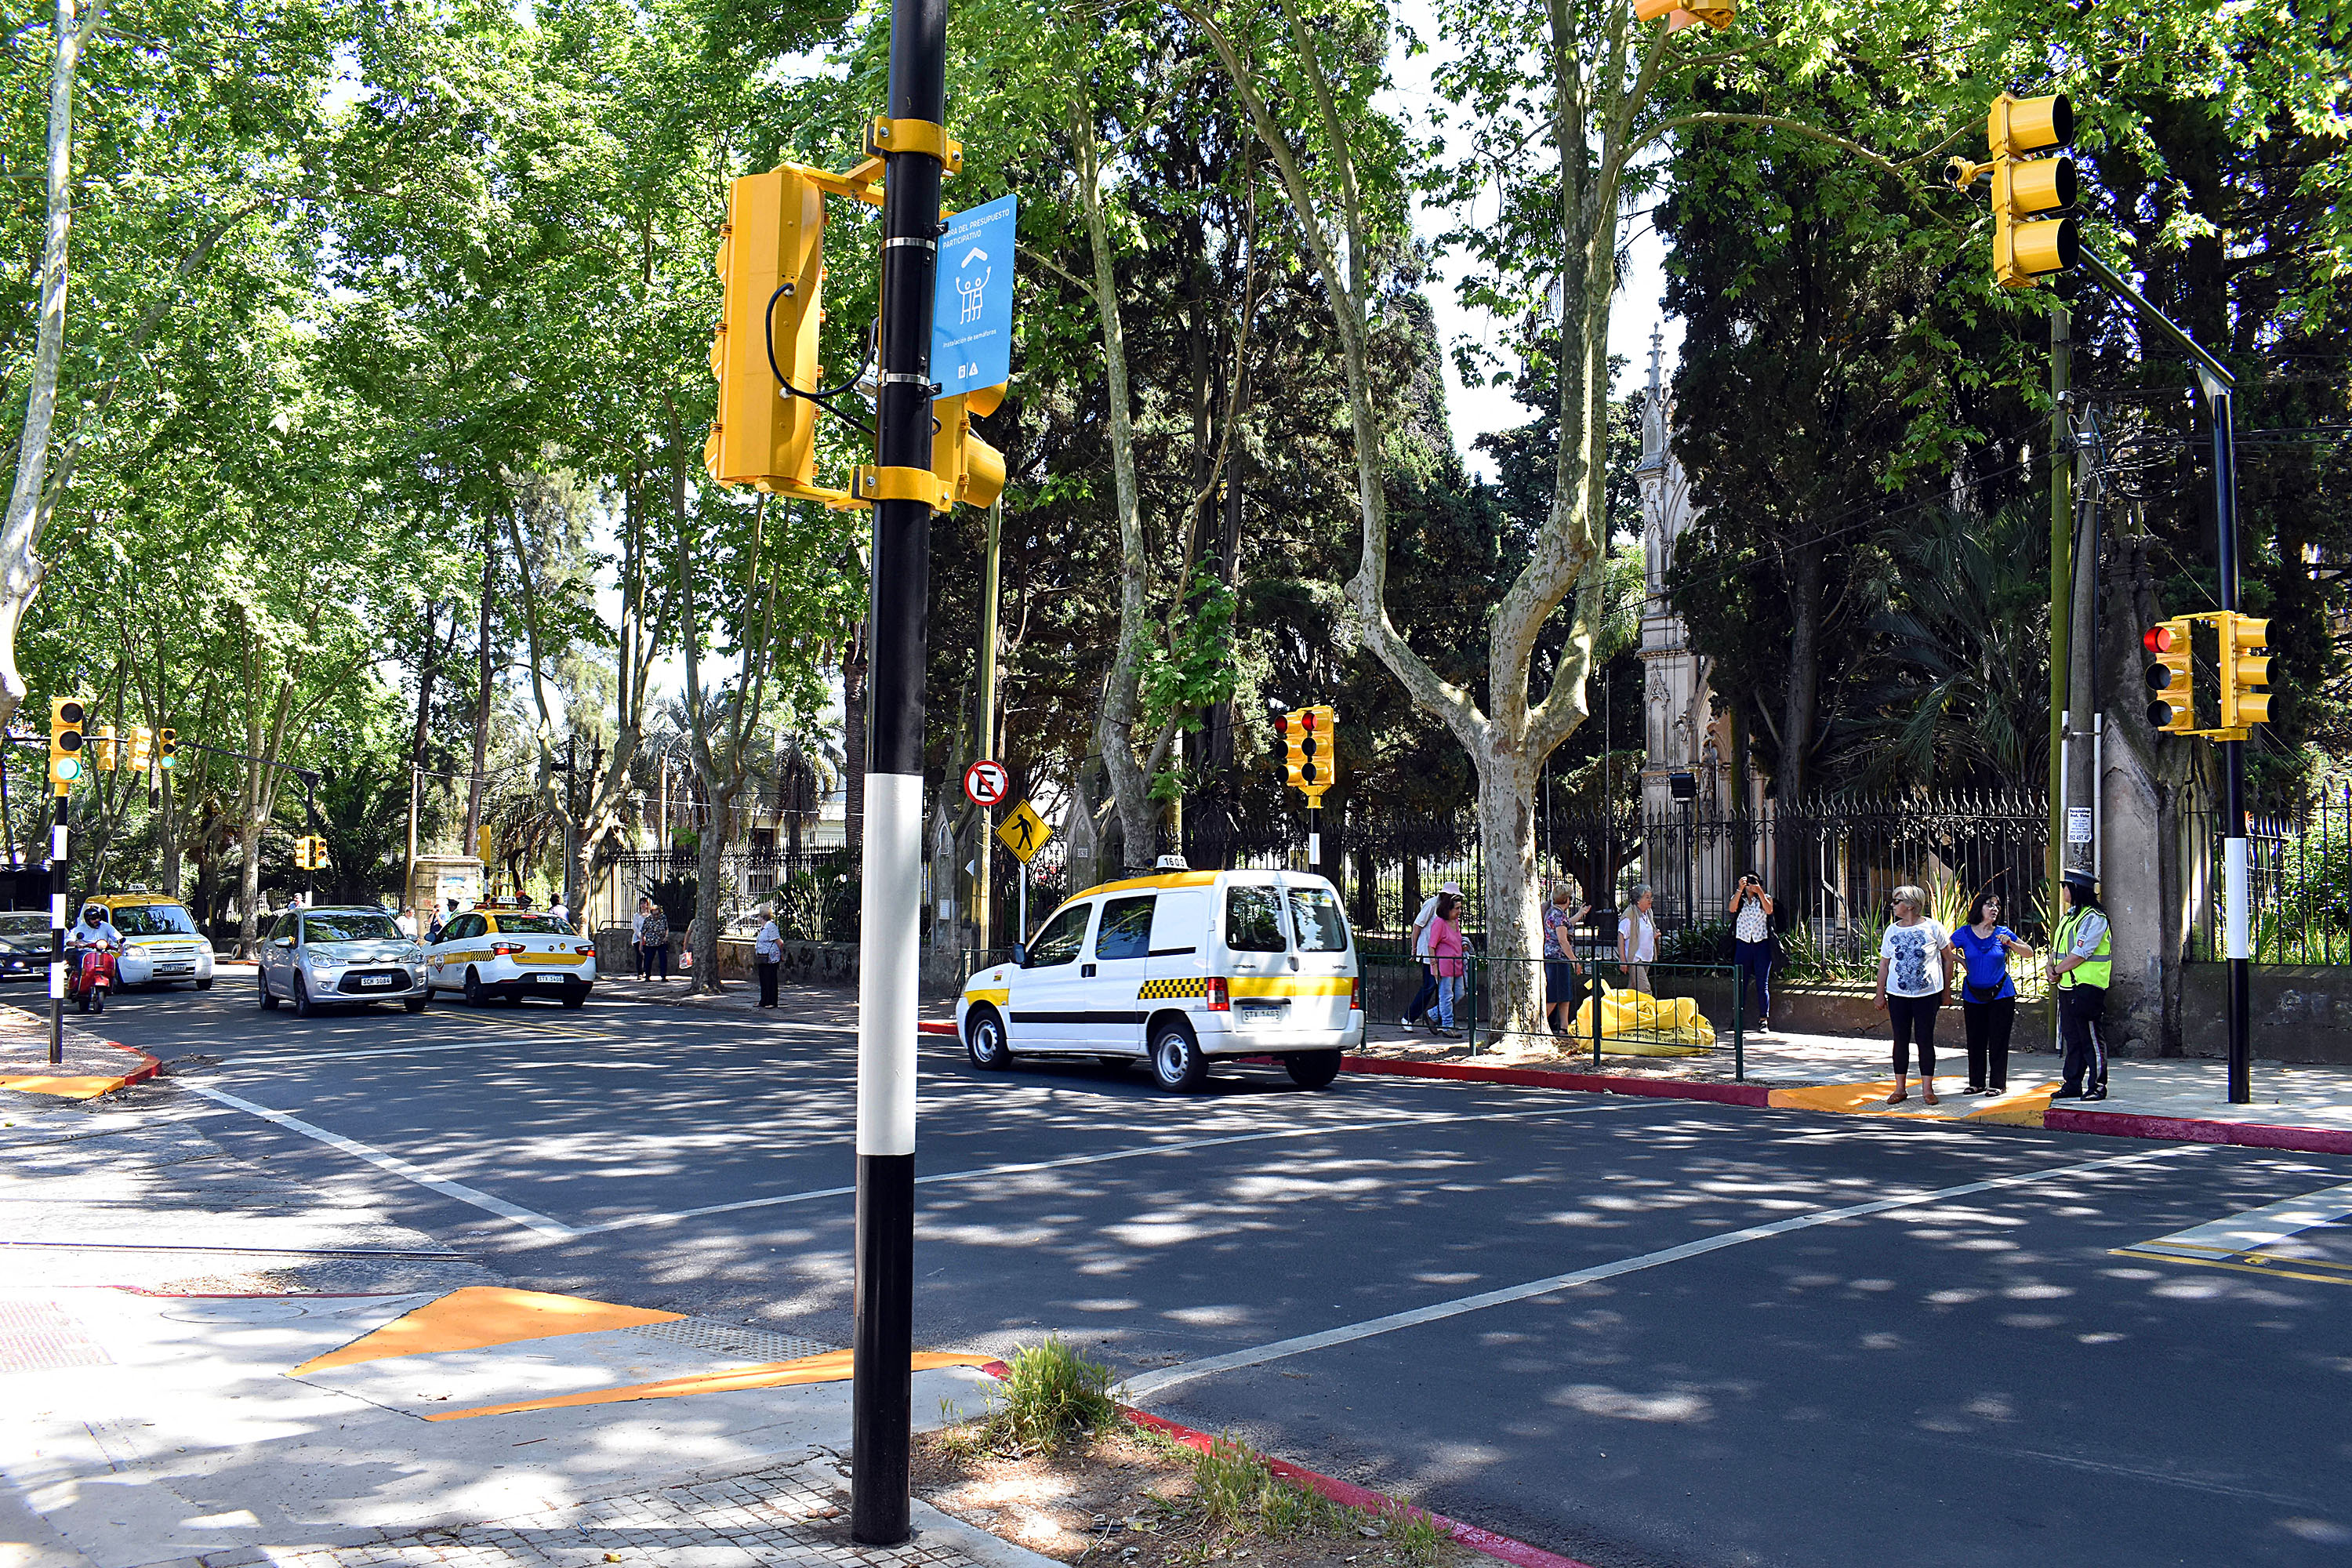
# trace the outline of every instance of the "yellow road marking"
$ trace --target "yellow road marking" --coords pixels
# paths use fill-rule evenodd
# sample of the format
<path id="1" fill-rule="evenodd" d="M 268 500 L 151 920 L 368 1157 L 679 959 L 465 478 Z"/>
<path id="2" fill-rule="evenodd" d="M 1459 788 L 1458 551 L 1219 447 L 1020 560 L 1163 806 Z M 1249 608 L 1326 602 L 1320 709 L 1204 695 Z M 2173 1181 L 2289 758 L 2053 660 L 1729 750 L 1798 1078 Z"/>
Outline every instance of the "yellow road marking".
<path id="1" fill-rule="evenodd" d="M 2110 1255 L 2199 1267 L 2217 1268 L 2273 1277 L 2283 1277 L 2315 1282 L 2352 1285 L 2352 1266 L 2336 1265 L 2320 1260 L 2284 1258 L 2258 1252 L 2252 1252 L 2209 1258 L 2192 1258 L 2168 1252 L 2126 1247 L 2112 1249 Z"/>
<path id="2" fill-rule="evenodd" d="M 290 1369 L 294 1376 L 379 1360 L 470 1349 L 679 1320 L 684 1314 L 617 1305 L 562 1295 L 490 1287 L 469 1287 L 452 1291 L 343 1346 Z"/>
<path id="3" fill-rule="evenodd" d="M 1772 1107 L 1928 1121 L 1974 1121 L 2038 1126 L 2058 1085 L 2054 1082 L 2026 1089 L 2014 1089 L 1964 1112 L 1926 1107 L 1915 1088 L 1910 1099 L 1895 1107 L 1884 1103 L 1895 1088 L 1892 1078 L 1868 1082 L 1769 1090 L 1767 1103 Z M 1944 1104 L 1950 1105 L 1955 1096 L 1943 1096 Z"/>
<path id="4" fill-rule="evenodd" d="M 694 1394 L 845 1381 L 853 1375 L 853 1351 L 840 1350 L 784 1362 L 607 1389 L 427 1415 L 428 1421 L 446 1421 L 491 1415 Z M 998 1359 L 992 1356 L 940 1352 L 917 1352 L 910 1357 L 910 1371 L 921 1371 L 958 1365 L 982 1366 Z"/>

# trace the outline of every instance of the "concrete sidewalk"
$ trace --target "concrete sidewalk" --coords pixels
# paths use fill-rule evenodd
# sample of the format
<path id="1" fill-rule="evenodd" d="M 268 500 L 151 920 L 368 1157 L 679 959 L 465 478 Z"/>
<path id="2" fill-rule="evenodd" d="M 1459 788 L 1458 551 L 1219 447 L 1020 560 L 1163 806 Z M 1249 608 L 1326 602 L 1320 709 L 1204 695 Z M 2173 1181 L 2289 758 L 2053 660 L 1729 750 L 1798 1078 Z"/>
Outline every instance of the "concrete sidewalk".
<path id="1" fill-rule="evenodd" d="M 2213 1058 L 2111 1058 L 2108 1100 L 2050 1101 L 2061 1079 L 2060 1058 L 2041 1041 L 2012 1041 L 2008 1095 L 1997 1100 L 1955 1093 L 1966 1081 L 1966 1055 L 1957 1016 L 1944 1018 L 1937 1037 L 1937 1084 L 1943 1104 L 1932 1109 L 1923 1105 L 1915 1076 L 1909 1100 L 1896 1107 L 1882 1103 L 1894 1083 L 1888 1039 L 1798 1034 L 1747 1035 L 1742 1083 L 1765 1091 L 1750 1102 L 1783 1107 L 1938 1121 L 1982 1121 L 2137 1136 L 2191 1136 L 2202 1141 L 2242 1141 L 2215 1136 L 2210 1129 L 2246 1128 L 2252 1142 L 2264 1128 L 2314 1135 L 2274 1145 L 2330 1151 L 2352 1149 L 2352 1068 L 2255 1061 L 2252 1104 L 2228 1104 L 2226 1064 Z M 1734 1049 L 1727 1032 L 1705 1056 L 1659 1058 L 1603 1053 L 1596 1068 L 1589 1039 L 1549 1041 L 1514 1037 L 1449 1042 L 1387 1021 L 1370 1024 L 1363 1056 L 1398 1062 L 1447 1063 L 1610 1077 L 1639 1084 L 1735 1085 Z"/>
<path id="2" fill-rule="evenodd" d="M 62 1063 L 49 1063 L 50 1029 L 46 995 L 19 1005 L 0 1005 L 0 1089 L 72 1100 L 89 1100 L 153 1077 L 159 1069 L 155 1058 L 115 1043 L 103 1034 L 104 1016 L 88 1016 L 68 1008 L 62 1036 Z"/>
<path id="3" fill-rule="evenodd" d="M 854 1568 L 1041 1564 L 1043 1560 L 930 1514 L 911 1543 L 888 1550 L 853 1545 L 843 1529 L 850 1386 L 841 1352 L 744 1325 L 508 1289 L 473 1257 L 331 1193 L 302 1190 L 231 1156 L 204 1133 L 206 1110 L 176 1103 L 150 1110 L 6 1094 L 0 1106 L 0 1237 L 9 1268 L 0 1290 L 0 1392 L 11 1417 L 0 1430 L 0 1564 L 16 1568 L 567 1564 L 622 1562 L 720 1568 L 797 1561 Z M 990 1380 L 965 1356 L 919 1360 L 913 1406 L 919 1424 L 982 1405 Z"/>

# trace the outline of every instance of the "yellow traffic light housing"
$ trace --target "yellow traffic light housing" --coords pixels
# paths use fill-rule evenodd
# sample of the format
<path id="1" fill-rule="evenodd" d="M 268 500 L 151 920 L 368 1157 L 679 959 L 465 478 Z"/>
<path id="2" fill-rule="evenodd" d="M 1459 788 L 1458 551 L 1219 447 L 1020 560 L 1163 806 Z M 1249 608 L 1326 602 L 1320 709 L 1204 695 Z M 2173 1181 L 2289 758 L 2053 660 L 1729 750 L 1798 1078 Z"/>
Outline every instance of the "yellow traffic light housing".
<path id="1" fill-rule="evenodd" d="M 2242 737 L 2251 725 L 2269 721 L 2271 694 L 2252 688 L 2269 685 L 2272 660 L 2267 652 L 2267 619 L 2226 612 L 2221 618 L 2220 689 L 2222 729 Z"/>
<path id="2" fill-rule="evenodd" d="M 2072 145 L 2074 119 L 2070 100 L 2063 93 L 2022 100 L 2005 93 L 1994 101 L 1988 113 L 1989 162 L 1979 164 L 1957 156 L 1946 165 L 1952 184 L 1965 192 L 1982 176 L 1990 175 L 1994 234 L 1994 274 L 2000 284 L 2015 289 L 2032 286 L 2039 277 L 2076 266 L 2081 253 L 2078 226 L 2073 216 L 2048 218 L 2042 216 L 2074 205 L 2080 186 L 2072 157 L 2033 158 L 2028 154 Z"/>
<path id="3" fill-rule="evenodd" d="M 817 404 L 787 391 L 779 379 L 804 392 L 819 385 L 818 333 L 822 319 L 824 194 L 805 171 L 790 164 L 733 181 L 715 266 L 723 286 L 723 314 L 715 332 L 709 363 L 719 387 L 718 410 L 705 450 L 706 468 L 716 481 L 789 493 L 812 491 Z"/>
<path id="4" fill-rule="evenodd" d="M 1667 21 L 1670 33 L 1702 22 L 1717 30 L 1728 28 L 1737 15 L 1737 0 L 1635 0 L 1635 14 L 1638 21 L 1647 23 L 1664 18 Z"/>
<path id="5" fill-rule="evenodd" d="M 1328 704 L 1298 709 L 1286 715 L 1286 783 L 1306 795 L 1309 805 L 1318 807 L 1323 795 L 1336 783 L 1337 761 L 1336 738 L 1336 710 Z"/>
<path id="6" fill-rule="evenodd" d="M 2143 634 L 2143 645 L 2152 658 L 2144 677 L 2154 696 L 2146 712 L 2150 724 L 2163 733 L 2188 734 L 2195 732 L 2191 667 L 2191 617 L 2182 616 L 2158 624 Z"/>
<path id="7" fill-rule="evenodd" d="M 48 775 L 54 793 L 63 795 L 85 774 L 85 725 L 89 705 L 84 698 L 53 698 Z"/>
<path id="8" fill-rule="evenodd" d="M 143 772 L 148 769 L 152 756 L 154 731 L 147 725 L 135 725 L 131 727 L 127 739 L 128 755 L 126 764 L 131 772 Z"/>
<path id="9" fill-rule="evenodd" d="M 932 406 L 934 424 L 932 471 L 946 501 L 986 508 L 1001 494 L 1005 479 L 1005 461 L 1001 452 L 971 430 L 971 418 L 992 414 L 1001 405 L 1006 389 L 1002 384 L 934 400 Z"/>
<path id="10" fill-rule="evenodd" d="M 167 771 L 176 767 L 176 731 L 174 728 L 166 727 L 160 730 L 158 736 L 158 763 L 161 768 Z"/>
<path id="11" fill-rule="evenodd" d="M 96 771 L 116 771 L 121 759 L 121 744 L 114 731 L 110 728 L 87 732 L 85 748 Z"/>

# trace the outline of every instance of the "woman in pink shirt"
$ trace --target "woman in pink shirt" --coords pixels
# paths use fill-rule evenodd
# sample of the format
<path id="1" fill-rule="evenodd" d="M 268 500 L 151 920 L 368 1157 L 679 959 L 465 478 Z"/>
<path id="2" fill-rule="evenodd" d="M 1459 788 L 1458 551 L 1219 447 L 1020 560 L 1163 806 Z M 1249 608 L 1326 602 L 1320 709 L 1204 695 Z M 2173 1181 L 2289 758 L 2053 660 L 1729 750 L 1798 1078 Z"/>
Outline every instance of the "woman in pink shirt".
<path id="1" fill-rule="evenodd" d="M 1454 1026 L 1454 1003 L 1464 988 L 1465 968 L 1464 938 L 1456 919 L 1462 902 L 1458 895 L 1442 894 L 1428 931 L 1428 950 L 1432 967 L 1438 982 L 1437 1021 L 1432 1027 L 1433 1035 L 1449 1038 L 1461 1037 Z"/>

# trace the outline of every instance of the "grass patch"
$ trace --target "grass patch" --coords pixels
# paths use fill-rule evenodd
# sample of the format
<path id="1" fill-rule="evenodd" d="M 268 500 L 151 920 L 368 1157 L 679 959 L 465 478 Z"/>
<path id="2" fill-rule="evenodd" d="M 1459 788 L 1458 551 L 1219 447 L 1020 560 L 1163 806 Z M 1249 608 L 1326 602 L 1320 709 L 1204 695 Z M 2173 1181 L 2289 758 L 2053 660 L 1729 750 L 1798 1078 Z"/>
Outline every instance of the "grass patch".
<path id="1" fill-rule="evenodd" d="M 1426 1568 L 1439 1562 L 1449 1541 L 1425 1511 L 1397 1503 L 1375 1511 L 1340 1504 L 1308 1488 L 1276 1476 L 1266 1461 L 1246 1447 L 1223 1437 L 1213 1439 L 1207 1450 L 1196 1449 L 1155 1432 L 1137 1427 L 1139 1435 L 1190 1461 L 1192 1483 L 1191 1497 L 1171 1500 L 1166 1508 L 1175 1524 L 1192 1523 L 1202 1539 L 1196 1562 L 1228 1554 L 1236 1538 L 1255 1535 L 1279 1542 L 1315 1537 L 1387 1547 L 1378 1557 Z"/>
<path id="2" fill-rule="evenodd" d="M 991 1397 L 989 1409 L 980 1420 L 951 1431 L 950 1441 L 977 1452 L 1014 1454 L 1053 1449 L 1114 1424 L 1119 1410 L 1112 1391 L 1116 1377 L 1110 1367 L 1088 1359 L 1055 1336 L 1040 1344 L 1019 1351 L 1006 1362 L 1007 1373 Z"/>

